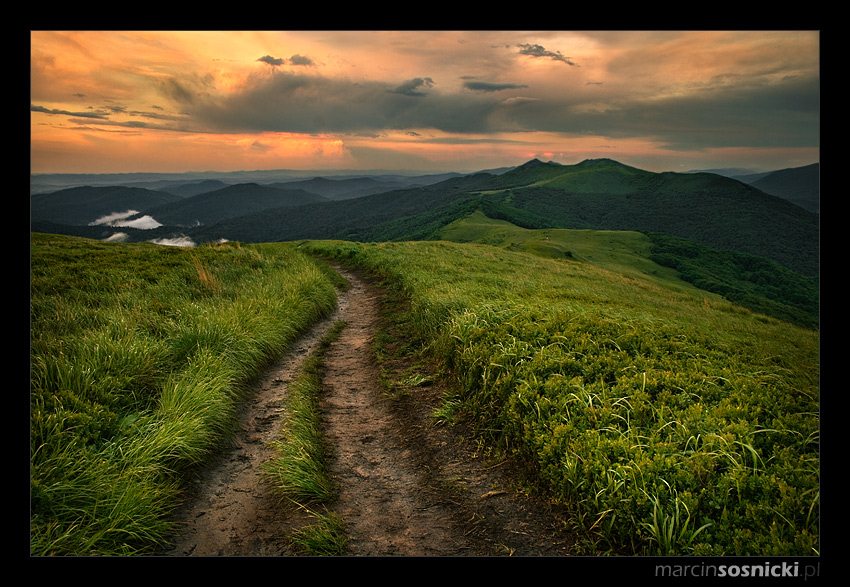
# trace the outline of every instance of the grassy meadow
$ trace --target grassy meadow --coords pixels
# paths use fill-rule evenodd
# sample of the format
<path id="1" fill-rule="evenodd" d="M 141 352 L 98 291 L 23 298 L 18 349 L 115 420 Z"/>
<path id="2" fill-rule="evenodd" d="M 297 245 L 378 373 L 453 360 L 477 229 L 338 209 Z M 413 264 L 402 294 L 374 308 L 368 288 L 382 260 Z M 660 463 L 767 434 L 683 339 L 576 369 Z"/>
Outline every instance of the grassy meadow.
<path id="1" fill-rule="evenodd" d="M 579 255 L 605 257 L 598 265 L 513 251 L 509 247 L 441 242 L 363 244 L 319 241 L 301 243 L 301 249 L 359 266 L 384 277 L 396 293 L 411 299 L 407 322 L 411 336 L 439 361 L 454 387 L 439 411 L 441 419 L 464 418 L 473 424 L 480 441 L 493 455 L 515 457 L 528 471 L 528 487 L 574 508 L 576 524 L 598 550 L 621 554 L 776 555 L 816 555 L 819 551 L 819 333 L 740 308 L 716 295 L 675 280 L 660 266 L 646 272 L 615 270 L 634 248 L 583 250 Z"/>
<path id="2" fill-rule="evenodd" d="M 216 245 L 187 249 L 144 244 L 116 244 L 52 235 L 31 235 L 31 554 L 36 555 L 120 555 L 149 553 L 171 531 L 165 519 L 180 490 L 180 475 L 217 447 L 230 431 L 233 409 L 251 381 L 307 327 L 332 310 L 336 302 L 335 277 L 326 267 L 283 245 Z"/>
<path id="3" fill-rule="evenodd" d="M 325 241 L 249 245 L 234 243 L 185 249 L 142 244 L 116 244 L 33 233 L 31 261 L 31 554 L 145 554 L 170 532 L 165 518 L 180 489 L 180 474 L 203 459 L 228 433 L 233 406 L 252 379 L 304 329 L 333 309 L 338 278 L 319 258 L 331 259 L 367 270 L 384 279 L 390 295 L 407 299 L 401 319 L 413 346 L 437 362 L 452 388 L 434 418 L 469 421 L 480 445 L 494 457 L 511 457 L 527 471 L 526 488 L 568 505 L 591 550 L 620 554 L 811 555 L 819 553 L 819 332 L 742 308 L 676 278 L 676 272 L 648 261 L 649 240 L 637 233 L 573 231 L 553 239 L 567 247 L 521 235 L 445 234 L 459 241 L 492 238 L 495 245 L 441 241 L 368 243 Z M 300 482 L 309 475 L 286 467 L 286 453 L 306 450 L 292 440 L 311 436 L 315 421 L 291 422 L 277 446 L 282 459 L 265 470 L 288 496 L 324 496 L 324 481 L 305 486 Z M 308 368 L 292 400 L 309 407 L 317 373 Z"/>

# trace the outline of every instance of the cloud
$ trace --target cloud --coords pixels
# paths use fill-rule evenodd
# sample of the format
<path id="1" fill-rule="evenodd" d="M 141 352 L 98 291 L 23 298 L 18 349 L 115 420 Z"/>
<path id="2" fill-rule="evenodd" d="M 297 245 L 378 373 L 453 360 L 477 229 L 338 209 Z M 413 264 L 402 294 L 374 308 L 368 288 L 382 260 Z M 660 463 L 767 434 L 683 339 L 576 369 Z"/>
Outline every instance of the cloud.
<path id="1" fill-rule="evenodd" d="M 526 55 L 538 58 L 549 58 L 553 60 L 560 61 L 572 66 L 578 66 L 569 58 L 564 56 L 559 52 L 555 52 L 547 50 L 539 44 L 519 44 L 520 52 L 521 55 Z"/>
<path id="2" fill-rule="evenodd" d="M 192 247 L 196 246 L 193 240 L 189 237 L 183 236 L 184 237 L 171 238 L 167 238 L 153 239 L 147 242 L 155 244 L 166 246 L 187 247 Z"/>
<path id="3" fill-rule="evenodd" d="M 293 65 L 302 66 L 313 66 L 313 61 L 308 57 L 296 54 L 290 58 L 288 62 Z M 286 64 L 288 60 L 281 58 L 276 58 L 269 55 L 266 55 L 256 60 L 272 66 L 277 67 Z"/>
<path id="4" fill-rule="evenodd" d="M 106 119 L 107 117 L 100 113 L 94 112 L 75 112 L 58 109 L 49 109 L 41 106 L 31 105 L 31 111 L 54 115 L 65 115 L 85 118 Z"/>
<path id="5" fill-rule="evenodd" d="M 241 87 L 239 92 L 226 95 L 201 92 L 191 96 L 183 96 L 184 102 L 177 105 L 181 112 L 192 119 L 196 127 L 216 132 L 365 133 L 435 129 L 447 132 L 487 132 L 492 130 L 492 114 L 501 107 L 501 100 L 490 93 L 458 93 L 425 91 L 435 87 L 434 79 L 420 76 L 396 85 L 375 81 L 355 81 L 348 78 L 337 79 L 315 75 L 305 75 L 282 71 L 271 77 L 257 77 Z"/>
<path id="6" fill-rule="evenodd" d="M 131 219 L 132 216 L 137 215 L 139 211 L 131 210 L 123 212 L 116 212 L 99 218 L 89 224 L 90 226 L 105 225 L 115 227 L 130 227 L 144 230 L 156 228 L 163 225 L 147 214 L 140 217 Z"/>
<path id="7" fill-rule="evenodd" d="M 494 92 L 513 89 L 527 88 L 528 86 L 523 84 L 503 83 L 477 82 L 478 81 L 466 81 L 463 86 L 470 90 L 488 92 Z"/>
<path id="8" fill-rule="evenodd" d="M 428 94 L 417 89 L 423 87 L 431 88 L 434 84 L 433 80 L 429 77 L 423 78 L 418 77 L 407 81 L 391 90 L 391 92 L 408 96 L 424 96 Z"/>
<path id="9" fill-rule="evenodd" d="M 51 69 L 37 78 L 56 95 L 51 103 L 43 90 L 32 108 L 34 121 L 47 115 L 65 115 L 77 130 L 110 127 L 200 133 L 330 133 L 380 137 L 396 133 L 419 133 L 420 143 L 445 133 L 458 133 L 459 142 L 488 133 L 527 131 L 562 134 L 567 141 L 579 136 L 599 136 L 613 139 L 639 137 L 676 149 L 745 145 L 818 144 L 818 77 L 797 63 L 790 47 L 777 56 L 773 43 L 764 48 L 762 61 L 728 43 L 719 54 L 706 52 L 697 69 L 680 63 L 686 47 L 709 45 L 688 35 L 610 34 L 588 35 L 541 35 L 541 44 L 502 40 L 484 45 L 469 40 L 461 51 L 456 43 L 436 61 L 438 39 L 415 40 L 407 34 L 393 37 L 394 43 L 378 42 L 380 54 L 359 52 L 359 36 L 333 36 L 338 45 L 330 52 L 299 38 L 300 51 L 288 58 L 249 49 L 247 62 L 236 58 L 208 74 L 202 65 L 174 68 L 170 77 L 159 75 L 144 87 L 159 94 L 129 94 L 112 90 L 122 87 L 118 80 L 102 92 L 92 83 L 49 86 Z M 528 67 L 530 59 L 571 65 L 569 78 L 553 75 L 545 69 Z M 78 89 L 108 105 L 87 110 L 76 101 L 65 101 Z M 240 143 L 243 153 L 270 153 L 273 138 Z M 317 64 L 308 55 L 322 51 L 329 63 Z M 576 47 L 568 58 L 554 47 Z M 610 55 L 601 56 L 596 47 L 611 47 Z M 393 48 L 403 49 L 395 59 Z"/>
<path id="10" fill-rule="evenodd" d="M 266 63 L 272 66 L 279 66 L 284 64 L 285 60 L 278 58 L 274 58 L 269 55 L 266 55 L 256 60 L 258 61 Z"/>
<path id="11" fill-rule="evenodd" d="M 313 65 L 313 61 L 309 58 L 305 56 L 295 54 L 290 59 L 290 63 L 294 65 L 308 66 Z"/>

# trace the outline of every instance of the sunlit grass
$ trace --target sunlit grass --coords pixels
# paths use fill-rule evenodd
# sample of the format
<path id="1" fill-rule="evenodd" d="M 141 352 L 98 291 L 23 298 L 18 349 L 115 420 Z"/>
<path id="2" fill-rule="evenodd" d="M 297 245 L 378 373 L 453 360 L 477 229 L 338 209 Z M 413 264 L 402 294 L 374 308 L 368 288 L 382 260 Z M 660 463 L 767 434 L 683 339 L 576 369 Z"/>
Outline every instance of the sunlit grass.
<path id="1" fill-rule="evenodd" d="M 308 325 L 332 310 L 340 277 L 300 251 L 330 256 L 384 276 L 390 295 L 406 298 L 404 323 L 409 341 L 439 363 L 452 388 L 433 418 L 447 425 L 463 417 L 472 425 L 480 445 L 524 464 L 529 488 L 571 506 L 587 537 L 609 551 L 625 553 L 807 555 L 819 552 L 819 334 L 741 308 L 642 264 L 639 271 L 624 271 L 629 256 L 596 254 L 589 240 L 575 257 L 556 260 L 491 246 L 438 242 L 363 244 L 340 242 L 210 246 L 187 250 L 149 245 L 116 245 L 55 236 L 33 235 L 31 269 L 31 518 L 33 554 L 146 554 L 170 531 L 164 518 L 178 496 L 180 472 L 203 459 L 230 431 L 233 410 L 251 380 Z M 315 435 L 316 422 L 307 422 L 283 468 L 299 462 L 298 454 L 318 454 L 305 439 Z M 291 493 L 305 500 L 328 495 L 322 481 Z M 392 385 L 413 394 L 421 382 L 413 371 Z M 289 480 L 322 479 L 315 467 L 294 471 Z M 316 378 L 310 362 L 302 380 L 305 391 L 315 390 Z M 315 411 L 307 403 L 292 412 Z"/>
<path id="2" fill-rule="evenodd" d="M 645 277 L 568 259 L 554 260 L 489 246 L 440 242 L 358 244 L 339 242 L 310 242 L 303 249 L 359 265 L 385 277 L 390 287 L 410 297 L 410 337 L 421 341 L 453 383 L 454 392 L 434 416 L 445 423 L 463 415 L 476 427 L 481 442 L 525 464 L 529 484 L 542 493 L 572 506 L 587 533 L 604 548 L 619 552 L 693 554 L 811 555 L 819 552 L 819 338 L 816 332 L 750 312 L 716 296 L 663 277 L 664 271 Z"/>

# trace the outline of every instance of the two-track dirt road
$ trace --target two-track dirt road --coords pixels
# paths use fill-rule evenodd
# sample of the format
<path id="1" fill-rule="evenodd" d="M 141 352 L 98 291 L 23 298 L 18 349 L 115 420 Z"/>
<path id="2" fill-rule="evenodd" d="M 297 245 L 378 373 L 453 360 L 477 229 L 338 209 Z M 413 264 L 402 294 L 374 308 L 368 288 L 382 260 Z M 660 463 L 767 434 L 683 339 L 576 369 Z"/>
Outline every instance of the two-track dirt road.
<path id="1" fill-rule="evenodd" d="M 338 268 L 352 286 L 340 292 L 337 312 L 316 326 L 266 373 L 240 412 L 237 435 L 226 450 L 196 474 L 185 502 L 174 515 L 182 530 L 163 554 L 173 556 L 284 556 L 297 554 L 287 537 L 290 531 L 312 521 L 305 511 L 281 502 L 269 493 L 259 474 L 259 464 L 271 456 L 266 446 L 280 428 L 281 406 L 288 384 L 330 327 L 340 319 L 347 324 L 324 355 L 322 405 L 325 438 L 334 453 L 328 468 L 338 487 L 338 498 L 327 507 L 343 517 L 351 556 L 494 556 L 503 555 L 554 556 L 571 554 L 572 538 L 563 531 L 562 514 L 513 490 L 506 464 L 492 463 L 476 456 L 456 431 L 435 425 L 429 416 L 442 395 L 438 383 L 422 386 L 391 400 L 381 385 L 381 370 L 403 369 L 404 365 L 378 365 L 375 355 L 375 336 L 381 325 L 381 291 L 355 272 Z"/>

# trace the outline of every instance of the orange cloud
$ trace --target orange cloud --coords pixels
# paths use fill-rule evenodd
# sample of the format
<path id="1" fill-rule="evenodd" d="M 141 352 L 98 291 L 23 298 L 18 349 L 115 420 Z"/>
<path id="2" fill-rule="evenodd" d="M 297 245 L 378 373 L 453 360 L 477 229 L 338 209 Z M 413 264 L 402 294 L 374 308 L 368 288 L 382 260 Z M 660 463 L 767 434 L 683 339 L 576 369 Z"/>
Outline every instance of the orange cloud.
<path id="1" fill-rule="evenodd" d="M 372 168 L 383 161 L 431 169 L 438 165 L 469 168 L 518 164 L 531 152 L 542 158 L 607 156 L 635 161 L 715 161 L 726 153 L 746 153 L 766 162 L 780 153 L 812 154 L 819 143 L 819 37 L 816 31 L 110 31 L 32 31 L 31 36 L 31 165 L 34 172 L 112 171 L 347 167 Z"/>

